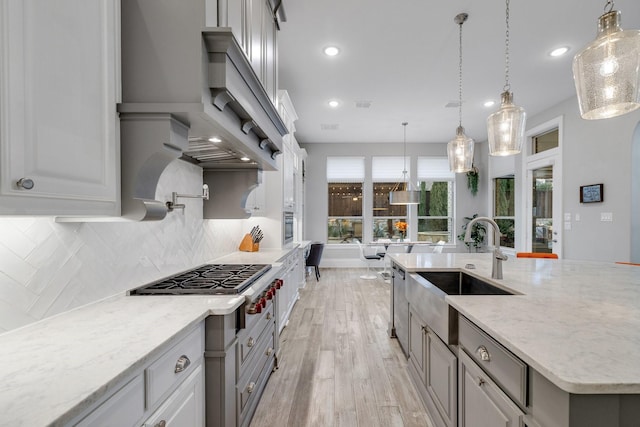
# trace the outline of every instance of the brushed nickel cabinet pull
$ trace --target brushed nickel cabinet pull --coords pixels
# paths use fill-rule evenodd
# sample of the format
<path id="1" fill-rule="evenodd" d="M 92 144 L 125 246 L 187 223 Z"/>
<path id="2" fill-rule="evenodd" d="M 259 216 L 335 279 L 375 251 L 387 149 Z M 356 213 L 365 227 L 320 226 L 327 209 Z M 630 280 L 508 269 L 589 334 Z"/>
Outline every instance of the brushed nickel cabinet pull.
<path id="1" fill-rule="evenodd" d="M 183 372 L 190 364 L 190 360 L 186 355 L 182 355 L 177 361 L 176 363 L 174 372 L 177 373 Z"/>
<path id="2" fill-rule="evenodd" d="M 16 183 L 17 187 L 21 189 L 28 190 L 29 190 L 33 189 L 35 184 L 33 180 L 28 178 L 20 178 Z"/>
<path id="3" fill-rule="evenodd" d="M 251 382 L 248 386 L 247 391 L 248 393 L 252 393 L 254 391 L 255 387 L 255 382 Z"/>
<path id="4" fill-rule="evenodd" d="M 480 358 L 483 361 L 490 361 L 490 355 L 486 347 L 481 345 L 477 348 L 476 353 Z"/>
<path id="5" fill-rule="evenodd" d="M 266 356 L 270 356 L 273 352 L 273 348 L 268 348 L 266 352 Z"/>
<path id="6" fill-rule="evenodd" d="M 157 423 L 156 423 L 154 427 L 166 427 L 166 421 L 164 420 L 162 420 Z"/>
<path id="7" fill-rule="evenodd" d="M 247 343 L 247 347 L 253 347 L 255 343 L 255 341 L 253 337 L 250 337 Z"/>
<path id="8" fill-rule="evenodd" d="M 484 379 L 480 377 L 478 377 L 478 386 L 482 386 L 486 383 Z"/>

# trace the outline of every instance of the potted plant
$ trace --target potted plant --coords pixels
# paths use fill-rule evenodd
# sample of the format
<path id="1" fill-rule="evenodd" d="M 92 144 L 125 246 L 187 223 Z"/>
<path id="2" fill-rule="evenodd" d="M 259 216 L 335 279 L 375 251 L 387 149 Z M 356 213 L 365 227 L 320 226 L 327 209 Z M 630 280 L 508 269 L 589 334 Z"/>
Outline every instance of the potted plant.
<path id="1" fill-rule="evenodd" d="M 399 221 L 395 223 L 395 228 L 399 231 L 402 241 L 405 238 L 408 224 L 407 223 L 402 221 Z"/>
<path id="2" fill-rule="evenodd" d="M 466 223 L 462 225 L 462 233 L 457 236 L 460 241 L 463 241 L 467 247 L 470 253 L 472 245 L 477 253 L 478 249 L 482 246 L 486 233 L 486 225 L 479 222 L 473 224 L 470 236 L 473 240 L 473 242 L 464 242 L 467 227 L 469 222 L 479 216 L 475 214 L 471 217 L 465 217 Z"/>
<path id="3" fill-rule="evenodd" d="M 471 171 L 470 169 L 470 171 L 466 173 L 467 181 L 467 186 L 473 196 L 477 194 L 478 189 L 479 171 L 477 167 L 473 166 Z"/>

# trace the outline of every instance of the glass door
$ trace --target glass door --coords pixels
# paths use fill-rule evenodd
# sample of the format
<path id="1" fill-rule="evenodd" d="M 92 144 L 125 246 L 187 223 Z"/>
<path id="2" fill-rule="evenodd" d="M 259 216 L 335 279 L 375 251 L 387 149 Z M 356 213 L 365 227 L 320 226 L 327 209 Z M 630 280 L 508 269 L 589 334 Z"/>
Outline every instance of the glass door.
<path id="1" fill-rule="evenodd" d="M 553 165 L 547 165 L 533 170 L 531 170 L 531 238 L 531 252 L 544 253 L 549 253 L 553 252 L 553 247 L 557 240 L 558 230 L 554 231 L 553 204 Z"/>

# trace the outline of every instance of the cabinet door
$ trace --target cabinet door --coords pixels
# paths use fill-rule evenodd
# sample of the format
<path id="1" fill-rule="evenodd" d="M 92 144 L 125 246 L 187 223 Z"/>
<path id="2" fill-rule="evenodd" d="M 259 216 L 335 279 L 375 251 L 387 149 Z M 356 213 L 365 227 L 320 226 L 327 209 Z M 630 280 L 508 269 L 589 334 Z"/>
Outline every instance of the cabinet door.
<path id="1" fill-rule="evenodd" d="M 245 209 L 250 212 L 253 217 L 264 216 L 266 215 L 266 210 L 265 183 L 259 185 L 253 190 L 252 190 L 247 199 Z"/>
<path id="2" fill-rule="evenodd" d="M 51 2 L 32 0 L 5 0 L 0 8 L 0 20 L 3 30 L 0 36 L 0 130 L 0 196 L 2 200 L 0 213 L 37 214 L 117 215 L 119 208 L 119 147 L 119 130 L 115 104 L 120 101 L 119 26 L 119 0 L 88 1 L 82 0 L 62 0 Z"/>
<path id="3" fill-rule="evenodd" d="M 427 330 L 426 339 L 426 371 L 425 384 L 428 392 L 431 398 L 437 407 L 441 415 L 449 426 L 456 426 L 457 408 L 457 358 L 433 331 Z"/>
<path id="4" fill-rule="evenodd" d="M 192 373 L 144 424 L 144 427 L 155 427 L 159 426 L 166 427 L 204 427 L 204 373 L 201 363 Z"/>
<path id="5" fill-rule="evenodd" d="M 459 376 L 459 427 L 519 427 L 523 425 L 523 413 L 509 398 L 462 350 L 460 353 Z"/>
<path id="6" fill-rule="evenodd" d="M 426 330 L 424 323 L 412 310 L 409 310 L 409 336 L 408 351 L 411 362 L 418 372 L 423 383 L 425 382 L 426 374 L 425 346 Z"/>

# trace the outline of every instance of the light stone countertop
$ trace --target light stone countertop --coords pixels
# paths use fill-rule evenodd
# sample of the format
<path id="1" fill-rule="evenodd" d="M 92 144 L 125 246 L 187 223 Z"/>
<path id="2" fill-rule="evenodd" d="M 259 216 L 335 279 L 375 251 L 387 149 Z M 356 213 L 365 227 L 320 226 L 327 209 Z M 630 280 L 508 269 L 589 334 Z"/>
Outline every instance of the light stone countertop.
<path id="1" fill-rule="evenodd" d="M 410 272 L 429 270 L 461 270 L 497 285 L 508 288 L 522 295 L 502 296 L 474 295 L 445 297 L 448 303 L 561 389 L 570 393 L 585 394 L 640 394 L 640 364 L 637 359 L 640 352 L 640 267 L 604 262 L 540 259 L 511 258 L 503 263 L 503 280 L 491 279 L 491 253 L 477 254 L 447 253 L 441 254 L 392 254 L 390 258 Z M 476 269 L 465 269 L 465 264 L 473 263 Z"/>
<path id="2" fill-rule="evenodd" d="M 210 315 L 222 315 L 232 313 L 242 304 L 246 296 L 251 297 L 264 283 L 278 277 L 281 265 L 279 261 L 298 246 L 287 249 L 268 249 L 253 253 L 237 252 L 211 261 L 217 263 L 241 263 L 272 264 L 272 268 L 253 285 L 240 295 L 216 296 L 183 295 L 179 296 L 127 296 L 124 292 L 5 333 L 0 335 L 0 427 L 19 427 L 62 426 L 80 414 L 95 402 L 115 391 L 114 387 L 157 357 L 188 330 Z"/>

